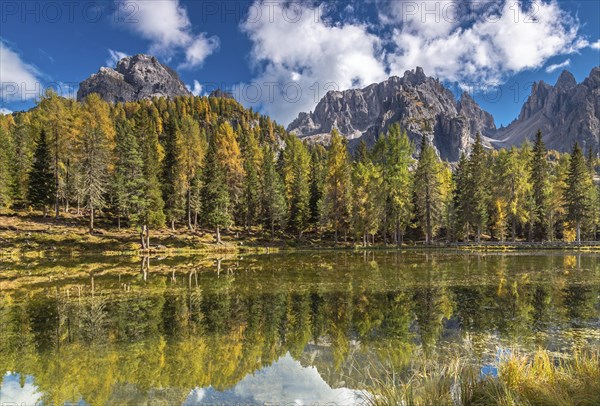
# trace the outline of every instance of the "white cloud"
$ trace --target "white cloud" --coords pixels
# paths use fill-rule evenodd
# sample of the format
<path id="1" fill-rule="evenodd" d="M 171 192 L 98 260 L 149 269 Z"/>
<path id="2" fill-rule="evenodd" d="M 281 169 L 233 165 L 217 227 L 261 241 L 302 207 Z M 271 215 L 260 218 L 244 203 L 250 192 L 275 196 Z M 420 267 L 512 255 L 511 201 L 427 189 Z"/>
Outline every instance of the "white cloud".
<path id="1" fill-rule="evenodd" d="M 564 61 L 564 62 L 556 64 L 549 65 L 545 70 L 547 73 L 551 73 L 557 70 L 570 66 L 571 61 L 569 60 L 571 59 L 568 59 Z"/>
<path id="2" fill-rule="evenodd" d="M 193 81 L 193 86 L 186 85 L 186 88 L 195 96 L 201 96 L 203 88 L 202 85 L 196 80 Z"/>
<path id="3" fill-rule="evenodd" d="M 421 31 L 412 29 L 413 23 L 404 24 L 394 30 L 393 39 L 397 48 L 389 57 L 390 66 L 392 73 L 399 74 L 418 65 L 423 67 L 427 74 L 436 76 L 444 80 L 464 82 L 474 82 L 481 86 L 495 85 L 504 81 L 507 75 L 543 66 L 550 57 L 574 52 L 587 45 L 585 40 L 578 38 L 578 21 L 562 10 L 556 2 L 534 2 L 530 9 L 525 9 L 519 6 L 517 13 L 516 3 L 507 1 L 492 3 L 493 7 L 485 7 L 487 13 L 481 14 L 470 24 L 462 24 L 438 35 L 423 35 Z"/>
<path id="4" fill-rule="evenodd" d="M 108 59 L 106 61 L 106 65 L 110 67 L 115 67 L 118 62 L 129 55 L 123 52 L 117 51 L 111 50 L 113 49 L 108 49 L 109 55 L 110 55 Z"/>
<path id="5" fill-rule="evenodd" d="M 590 44 L 590 46 L 594 49 L 600 50 L 600 40 L 598 40 L 595 42 Z"/>
<path id="6" fill-rule="evenodd" d="M 4 41 L 0 40 L 0 101 L 4 102 L 15 101 L 22 101 L 36 98 L 41 92 L 42 85 L 39 78 L 40 74 L 35 67 L 23 61 L 19 55 L 7 45 Z"/>
<path id="7" fill-rule="evenodd" d="M 0 114 L 7 115 L 11 114 L 13 111 L 3 107 L 1 108 L 0 109 Z"/>
<path id="8" fill-rule="evenodd" d="M 563 10 L 555 0 L 542 0 L 530 3 L 527 7 L 511 0 L 484 0 L 477 2 L 458 2 L 454 0 L 441 0 L 437 2 L 411 2 L 392 0 L 375 0 L 380 24 L 370 25 L 354 19 L 334 22 L 328 14 L 325 5 L 316 6 L 255 1 L 253 9 L 260 9 L 261 18 L 249 19 L 240 26 L 252 42 L 251 59 L 257 72 L 251 91 L 245 92 L 243 85 L 237 98 L 244 102 L 259 105 L 264 112 L 285 123 L 291 122 L 299 112 L 312 110 L 325 92 L 324 85 L 332 81 L 339 90 L 364 86 L 421 66 L 428 75 L 469 87 L 476 86 L 487 87 L 503 83 L 508 76 L 526 70 L 541 68 L 554 56 L 573 54 L 590 44 L 578 35 L 579 21 Z M 288 100 L 278 92 L 272 93 L 273 81 L 280 91 L 287 84 Z M 295 101 L 296 88 L 302 89 L 302 96 Z M 259 88 L 259 98 L 250 97 L 257 93 Z"/>
<path id="9" fill-rule="evenodd" d="M 185 62 L 179 66 L 182 68 L 189 68 L 202 65 L 205 59 L 219 48 L 220 44 L 219 38 L 215 36 L 211 37 L 207 37 L 203 34 L 199 34 L 191 43 L 185 51 Z"/>
<path id="10" fill-rule="evenodd" d="M 376 36 L 367 32 L 367 25 L 350 23 L 342 24 L 331 24 L 322 17 L 323 7 L 315 8 L 294 3 L 292 8 L 287 8 L 280 3 L 263 4 L 257 1 L 253 6 L 261 11 L 262 18 L 249 19 L 242 24 L 242 29 L 249 37 L 253 43 L 251 57 L 259 73 L 252 84 L 242 85 L 238 99 L 244 103 L 262 106 L 262 110 L 281 122 L 288 122 L 295 118 L 298 112 L 311 110 L 328 89 L 344 89 L 364 86 L 387 78 L 383 60 L 382 41 Z"/>
<path id="11" fill-rule="evenodd" d="M 218 37 L 208 37 L 207 33 L 194 34 L 187 10 L 179 4 L 179 0 L 115 0 L 118 10 L 125 9 L 130 11 L 131 16 L 121 23 L 151 42 L 149 52 L 169 58 L 173 57 L 175 53 L 183 51 L 185 55 L 185 62 L 179 67 L 190 68 L 200 66 L 206 58 L 218 49 L 219 42 Z"/>

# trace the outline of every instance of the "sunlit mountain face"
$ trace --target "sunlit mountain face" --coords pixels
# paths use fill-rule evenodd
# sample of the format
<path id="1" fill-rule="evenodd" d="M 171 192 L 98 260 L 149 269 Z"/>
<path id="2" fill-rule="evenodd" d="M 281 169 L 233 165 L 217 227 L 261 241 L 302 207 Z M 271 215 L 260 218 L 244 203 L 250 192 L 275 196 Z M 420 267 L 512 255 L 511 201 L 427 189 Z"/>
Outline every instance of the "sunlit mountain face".
<path id="1" fill-rule="evenodd" d="M 485 376 L 497 373 L 497 362 L 508 349 L 525 353 L 541 347 L 566 356 L 579 348 L 599 345 L 600 263 L 596 254 L 470 254 L 446 252 L 346 252 L 342 251 L 218 257 L 216 261 L 208 257 L 156 258 L 140 260 L 117 257 L 11 261 L 0 259 L 0 327 L 0 369 L 4 374 L 0 391 L 0 402 L 23 404 L 136 404 L 156 401 L 171 404 L 355 404 L 367 398 L 375 382 L 393 378 L 401 382 L 424 358 L 442 365 L 456 359 L 472 362 Z"/>

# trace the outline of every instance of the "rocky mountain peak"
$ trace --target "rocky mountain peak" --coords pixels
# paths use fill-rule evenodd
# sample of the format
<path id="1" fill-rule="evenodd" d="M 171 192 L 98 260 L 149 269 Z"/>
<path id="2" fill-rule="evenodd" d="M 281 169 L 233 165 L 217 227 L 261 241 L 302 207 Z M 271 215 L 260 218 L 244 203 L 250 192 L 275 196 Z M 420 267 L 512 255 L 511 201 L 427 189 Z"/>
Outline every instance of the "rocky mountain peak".
<path id="1" fill-rule="evenodd" d="M 575 77 L 568 71 L 564 70 L 559 77 L 554 87 L 561 90 L 566 90 L 575 87 L 577 84 Z"/>
<path id="2" fill-rule="evenodd" d="M 351 148 L 359 143 L 361 139 L 371 145 L 391 124 L 399 123 L 407 132 L 414 145 L 418 147 L 423 135 L 431 140 L 442 158 L 452 161 L 458 160 L 460 153 L 468 151 L 477 131 L 484 135 L 495 130 L 494 118 L 482 109 L 469 95 L 463 96 L 459 102 L 452 92 L 443 86 L 437 79 L 426 76 L 422 68 L 418 67 L 414 70 L 406 71 L 402 77 L 393 76 L 382 82 L 370 85 L 362 89 L 355 89 L 328 92 L 316 106 L 314 112 L 302 113 L 289 125 L 288 130 L 296 135 L 318 142 L 327 142 L 330 133 L 334 127 L 348 139 Z"/>
<path id="3" fill-rule="evenodd" d="M 562 72 L 554 87 L 542 81 L 533 84 L 531 93 L 521 110 L 519 118 L 506 127 L 493 134 L 493 144 L 499 147 L 514 145 L 519 145 L 527 139 L 532 139 L 538 129 L 542 131 L 547 148 L 562 151 L 570 151 L 575 141 L 586 148 L 590 147 L 597 152 L 600 144 L 600 67 L 594 67 L 590 74 L 582 83 L 578 84 L 572 74 L 567 71 Z"/>
<path id="4" fill-rule="evenodd" d="M 174 70 L 162 64 L 153 56 L 142 54 L 122 58 L 117 64 L 115 69 L 107 67 L 100 68 L 99 72 L 80 83 L 77 99 L 82 100 L 91 93 L 97 93 L 105 100 L 109 102 L 124 102 L 147 99 L 154 97 L 173 97 L 191 94 Z"/>

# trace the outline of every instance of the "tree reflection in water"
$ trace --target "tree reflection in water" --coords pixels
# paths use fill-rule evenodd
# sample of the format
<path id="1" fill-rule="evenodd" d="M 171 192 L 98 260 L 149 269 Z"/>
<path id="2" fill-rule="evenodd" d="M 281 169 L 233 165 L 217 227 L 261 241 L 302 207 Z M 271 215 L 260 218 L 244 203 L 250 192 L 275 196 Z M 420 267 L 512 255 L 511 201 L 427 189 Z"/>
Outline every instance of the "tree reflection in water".
<path id="1" fill-rule="evenodd" d="M 6 371 L 0 390 L 0 403 L 38 396 L 47 405 L 83 400 L 90 404 L 137 403 L 162 400 L 175 403 L 197 403 L 198 399 L 218 403 L 242 403 L 287 402 L 298 396 L 307 402 L 339 401 L 343 396 L 356 396 L 391 365 L 395 371 L 408 371 L 416 353 L 441 355 L 450 344 L 468 342 L 482 359 L 496 355 L 496 345 L 532 348 L 539 346 L 569 352 L 573 346 L 600 342 L 600 260 L 594 255 L 565 256 L 561 255 L 475 255 L 432 253 L 367 253 L 336 252 L 261 255 L 218 259 L 191 258 L 152 259 L 152 269 L 147 257 L 140 263 L 87 259 L 77 263 L 69 262 L 1 264 L 5 278 L 0 280 L 0 371 Z"/>

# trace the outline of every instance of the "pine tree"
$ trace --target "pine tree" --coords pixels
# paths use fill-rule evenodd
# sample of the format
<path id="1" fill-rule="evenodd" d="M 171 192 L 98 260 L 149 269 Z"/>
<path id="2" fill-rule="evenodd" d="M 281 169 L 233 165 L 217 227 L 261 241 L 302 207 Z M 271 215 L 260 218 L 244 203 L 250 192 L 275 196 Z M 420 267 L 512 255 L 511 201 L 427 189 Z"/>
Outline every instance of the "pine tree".
<path id="1" fill-rule="evenodd" d="M 270 147 L 264 146 L 262 154 L 263 158 L 262 169 L 263 173 L 261 185 L 260 208 L 262 223 L 265 230 L 269 230 L 273 240 L 276 226 L 283 227 L 286 219 L 286 205 L 284 193 L 284 188 L 279 175 L 277 172 L 274 155 Z"/>
<path id="2" fill-rule="evenodd" d="M 202 206 L 202 217 L 205 224 L 209 227 L 215 229 L 216 242 L 221 245 L 221 229 L 229 227 L 233 221 L 231 209 L 230 195 L 228 191 L 227 176 L 227 169 L 220 156 L 221 154 L 218 150 L 220 144 L 218 139 L 219 135 L 211 137 L 203 170 L 203 180 L 201 196 Z"/>
<path id="3" fill-rule="evenodd" d="M 415 189 L 415 208 L 418 222 L 426 237 L 426 244 L 431 244 L 436 231 L 439 226 L 441 217 L 442 201 L 440 176 L 441 178 L 441 167 L 434 149 L 423 135 L 420 154 L 415 175 L 415 185 L 419 185 Z"/>
<path id="4" fill-rule="evenodd" d="M 52 168 L 52 160 L 45 131 L 46 130 L 42 130 L 38 140 L 34 154 L 32 166 L 29 178 L 28 200 L 31 206 L 37 209 L 42 209 L 44 213 L 45 218 L 48 213 L 48 206 L 53 203 L 55 196 L 55 191 L 54 174 Z"/>
<path id="5" fill-rule="evenodd" d="M 542 137 L 541 130 L 537 130 L 530 167 L 530 180 L 532 187 L 531 212 L 530 215 L 530 233 L 535 240 L 541 241 L 547 238 L 548 232 L 548 216 L 547 218 L 548 204 L 549 172 L 549 166 L 547 161 L 546 150 Z"/>
<path id="6" fill-rule="evenodd" d="M 350 219 L 350 211 L 351 207 L 350 194 L 351 184 L 349 158 L 346 145 L 343 139 L 335 129 L 331 132 L 331 143 L 329 149 L 328 154 L 324 192 L 324 219 L 333 227 L 335 238 L 335 243 L 338 243 L 339 235 L 340 231 L 346 229 Z"/>
<path id="7" fill-rule="evenodd" d="M 590 172 L 581 149 L 576 142 L 572 153 L 567 180 L 567 188 L 565 193 L 565 197 L 567 209 L 567 218 L 572 222 L 576 229 L 576 239 L 577 243 L 581 243 L 581 229 L 586 220 L 590 218 L 593 203 L 591 196 L 590 191 L 594 186 Z"/>

